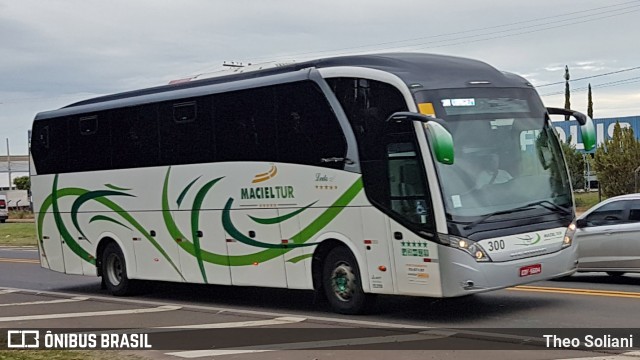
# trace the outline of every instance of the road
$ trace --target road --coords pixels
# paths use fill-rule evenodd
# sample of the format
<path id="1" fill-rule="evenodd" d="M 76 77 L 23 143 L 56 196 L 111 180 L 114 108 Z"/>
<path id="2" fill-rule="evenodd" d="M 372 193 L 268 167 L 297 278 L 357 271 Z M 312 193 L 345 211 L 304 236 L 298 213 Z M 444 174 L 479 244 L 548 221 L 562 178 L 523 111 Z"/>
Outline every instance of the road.
<path id="1" fill-rule="evenodd" d="M 541 333 L 598 334 L 598 328 L 618 328 L 622 334 L 638 327 L 637 307 L 640 302 L 640 276 L 632 275 L 615 279 L 599 273 L 579 274 L 563 281 L 549 281 L 456 299 L 436 299 L 388 296 L 380 297 L 375 313 L 364 316 L 343 316 L 331 313 L 326 304 L 315 300 L 312 292 L 289 290 L 158 283 L 147 295 L 127 298 L 113 298 L 101 289 L 98 278 L 63 275 L 41 268 L 37 262 L 37 252 L 32 249 L 0 248 L 0 322 L 23 328 L 122 328 L 151 330 L 170 327 L 199 327 L 198 334 L 216 340 L 216 348 L 193 352 L 185 345 L 171 343 L 178 336 L 166 329 L 153 336 L 162 336 L 163 348 L 135 353 L 155 359 L 206 358 L 214 356 L 225 359 L 250 358 L 296 359 L 301 358 L 319 359 L 338 355 L 355 359 L 387 359 L 389 352 L 376 351 L 382 349 L 403 349 L 392 353 L 394 358 L 545 359 L 594 358 L 606 356 L 631 360 L 634 349 L 613 352 L 628 355 L 612 355 L 598 351 L 548 349 L 540 340 Z"/>

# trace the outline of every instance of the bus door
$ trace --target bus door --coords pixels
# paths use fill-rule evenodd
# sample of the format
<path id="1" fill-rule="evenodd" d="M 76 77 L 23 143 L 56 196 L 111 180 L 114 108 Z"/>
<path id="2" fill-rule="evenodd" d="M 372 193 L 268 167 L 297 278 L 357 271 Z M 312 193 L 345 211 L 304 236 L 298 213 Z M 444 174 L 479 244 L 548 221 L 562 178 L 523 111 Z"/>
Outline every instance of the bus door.
<path id="1" fill-rule="evenodd" d="M 43 226 L 37 230 L 42 241 L 41 245 L 39 243 L 41 260 L 42 265 L 52 270 L 60 272 L 64 272 L 65 270 L 62 244 L 58 229 L 52 212 L 53 212 L 52 208 L 50 207 L 45 216 L 42 225 Z M 34 177 L 34 179 L 39 179 L 38 177 Z"/>
<path id="2" fill-rule="evenodd" d="M 436 296 L 441 294 L 440 278 L 436 244 L 415 233 L 417 232 L 429 233 L 433 236 L 434 221 L 429 200 L 427 184 L 424 167 L 415 136 L 413 132 L 387 134 L 386 149 L 387 174 L 391 215 L 390 224 L 390 232 L 395 268 L 397 290 L 402 294 L 431 295 Z"/>

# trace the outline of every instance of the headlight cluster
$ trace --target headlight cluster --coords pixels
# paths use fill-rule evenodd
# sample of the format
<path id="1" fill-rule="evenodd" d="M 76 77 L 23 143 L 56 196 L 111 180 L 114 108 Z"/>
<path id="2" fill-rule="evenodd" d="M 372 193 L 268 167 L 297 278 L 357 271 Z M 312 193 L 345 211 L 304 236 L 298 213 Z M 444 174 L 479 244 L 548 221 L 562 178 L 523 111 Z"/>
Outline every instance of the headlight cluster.
<path id="1" fill-rule="evenodd" d="M 446 244 L 450 246 L 464 251 L 470 255 L 478 262 L 488 262 L 492 261 L 485 251 L 480 245 L 475 242 L 471 240 L 449 235 L 441 236 L 441 238 Z"/>
<path id="2" fill-rule="evenodd" d="M 575 222 L 572 222 L 567 228 L 563 241 L 562 248 L 565 248 L 571 246 L 573 241 L 573 238 L 575 234 L 577 228 Z"/>

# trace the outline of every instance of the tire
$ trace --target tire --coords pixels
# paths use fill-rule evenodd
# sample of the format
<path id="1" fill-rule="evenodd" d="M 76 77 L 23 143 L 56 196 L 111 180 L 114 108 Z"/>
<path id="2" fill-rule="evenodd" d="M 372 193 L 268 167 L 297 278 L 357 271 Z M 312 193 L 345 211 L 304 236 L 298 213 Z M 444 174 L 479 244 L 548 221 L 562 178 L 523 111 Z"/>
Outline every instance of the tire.
<path id="1" fill-rule="evenodd" d="M 624 275 L 625 273 L 626 272 L 615 271 L 611 271 L 606 273 L 609 274 L 607 275 L 614 277 L 619 277 Z"/>
<path id="2" fill-rule="evenodd" d="M 104 250 L 102 257 L 102 275 L 105 288 L 112 294 L 116 296 L 125 296 L 133 294 L 134 281 L 128 279 L 125 259 L 121 249 L 116 243 L 109 243 Z"/>
<path id="3" fill-rule="evenodd" d="M 361 278 L 357 262 L 355 258 L 348 248 L 340 246 L 333 249 L 329 252 L 323 264 L 322 281 L 325 296 L 333 311 L 342 314 L 350 314 L 348 315 L 360 314 L 369 310 L 373 304 L 373 295 L 365 294 L 362 288 Z"/>

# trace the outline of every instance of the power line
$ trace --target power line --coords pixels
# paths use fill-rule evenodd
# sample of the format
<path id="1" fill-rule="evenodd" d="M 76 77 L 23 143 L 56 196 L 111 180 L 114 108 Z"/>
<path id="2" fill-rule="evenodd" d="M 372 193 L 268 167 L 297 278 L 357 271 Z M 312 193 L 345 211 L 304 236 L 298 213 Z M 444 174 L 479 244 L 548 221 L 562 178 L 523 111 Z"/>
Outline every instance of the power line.
<path id="1" fill-rule="evenodd" d="M 615 71 L 601 74 L 600 74 L 569 80 L 569 82 L 579 81 L 582 80 L 599 77 L 606 76 L 619 73 L 635 70 L 640 69 L 640 66 L 636 67 Z M 540 85 L 536 85 L 536 88 L 544 87 L 549 86 L 561 84 L 562 84 L 566 83 L 563 81 L 558 81 L 560 82 L 549 83 Z"/>
<path id="2" fill-rule="evenodd" d="M 592 88 L 604 88 L 609 87 L 626 85 L 638 82 L 640 82 L 640 77 L 633 77 L 629 78 L 610 82 L 605 83 L 592 85 Z M 551 92 L 553 93 L 542 94 L 541 96 L 550 96 L 564 94 L 564 91 Z M 588 85 L 587 87 L 583 87 L 577 88 L 570 90 L 571 93 L 584 91 L 588 89 Z"/>
<path id="3" fill-rule="evenodd" d="M 552 21 L 526 27 L 520 27 L 516 29 L 510 29 L 474 35 L 470 37 L 478 37 L 543 26 L 560 22 L 569 21 L 594 16 L 598 16 L 607 13 L 631 9 L 640 6 L 639 0 L 633 1 L 572 12 L 551 16 L 493 26 L 435 35 L 410 39 L 399 40 L 393 41 L 328 50 L 301 53 L 285 54 L 277 57 L 277 59 L 286 58 L 305 57 L 313 57 L 308 55 L 320 56 L 321 54 L 332 53 L 332 57 L 347 54 L 353 54 L 358 49 L 373 48 L 367 51 L 382 50 L 389 50 L 410 47 L 417 47 L 424 48 L 424 45 L 468 39 L 468 36 L 442 40 L 420 44 L 408 45 L 400 47 L 393 47 L 379 48 L 380 46 L 387 45 L 411 42 L 426 39 L 430 39 L 481 31 L 530 23 L 537 22 L 554 18 L 560 18 L 572 15 L 596 11 L 604 9 L 618 8 L 607 11 L 600 11 L 596 13 L 569 19 Z M 624 15 L 637 10 L 606 16 L 602 16 L 579 22 L 575 22 L 545 29 L 538 29 L 537 31 L 546 30 L 566 26 L 573 25 L 587 21 L 598 20 L 614 16 Z M 510 36 L 520 35 L 525 34 L 521 32 L 514 34 L 508 34 L 504 36 L 476 40 L 478 41 L 485 41 Z M 465 44 L 476 41 L 466 41 L 450 44 L 452 43 L 437 47 L 451 46 Z M 274 60 L 273 56 L 272 58 L 262 58 L 252 59 L 252 63 L 263 61 Z M 634 3 L 635 5 L 620 8 L 619 7 Z M 198 73 L 208 73 L 205 69 Z M 341 53 L 339 52 L 348 50 L 348 53 Z"/>

